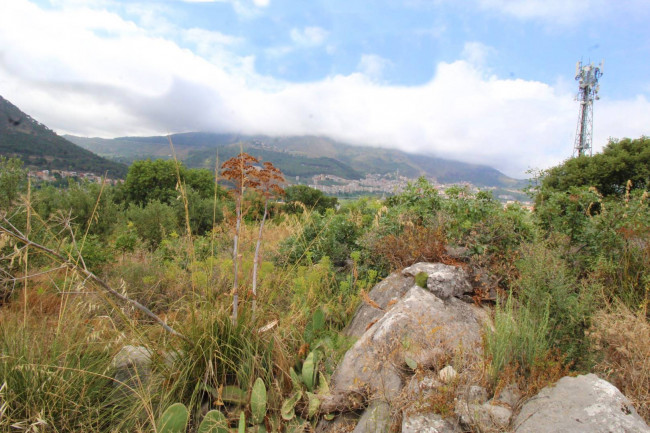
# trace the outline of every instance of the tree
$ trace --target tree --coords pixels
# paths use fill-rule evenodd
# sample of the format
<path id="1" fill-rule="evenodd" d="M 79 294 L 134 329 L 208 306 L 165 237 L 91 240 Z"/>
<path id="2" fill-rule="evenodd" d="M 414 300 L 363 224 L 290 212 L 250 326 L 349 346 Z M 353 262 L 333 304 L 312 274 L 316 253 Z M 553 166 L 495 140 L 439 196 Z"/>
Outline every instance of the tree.
<path id="1" fill-rule="evenodd" d="M 286 210 L 290 213 L 302 213 L 302 207 L 294 203 L 299 202 L 303 204 L 307 209 L 314 210 L 320 213 L 324 213 L 328 208 L 335 208 L 338 203 L 337 198 L 327 196 L 321 191 L 305 185 L 294 185 L 285 189 L 287 203 Z"/>
<path id="2" fill-rule="evenodd" d="M 143 206 L 152 201 L 156 200 L 167 205 L 177 196 L 176 189 L 178 182 L 176 171 L 176 162 L 172 160 L 154 160 L 148 159 L 133 162 L 128 171 L 125 183 L 126 198 L 131 202 Z"/>
<path id="3" fill-rule="evenodd" d="M 621 196 L 631 189 L 637 189 L 646 190 L 650 188 L 650 137 L 643 136 L 638 139 L 625 138 L 621 140 L 611 139 L 602 152 L 591 157 L 585 156 L 569 159 L 562 164 L 547 171 L 542 181 L 542 196 L 537 199 L 543 199 L 544 192 L 559 191 L 567 192 L 570 187 L 594 187 L 604 196 Z M 627 186 L 630 180 L 632 185 Z"/>
<path id="4" fill-rule="evenodd" d="M 17 158 L 7 158 L 3 156 L 0 156 L 0 210 L 8 210 L 19 195 L 22 182 L 26 179 L 27 171 L 23 167 L 23 162 Z"/>
<path id="5" fill-rule="evenodd" d="M 125 197 L 128 201 L 142 206 L 153 200 L 157 200 L 168 205 L 178 196 L 177 186 L 180 179 L 188 187 L 196 191 L 202 199 L 212 199 L 215 189 L 213 173 L 206 169 L 189 169 L 173 160 L 152 160 L 148 159 L 133 162 L 128 171 L 124 187 Z M 219 191 L 219 195 L 224 194 Z"/>

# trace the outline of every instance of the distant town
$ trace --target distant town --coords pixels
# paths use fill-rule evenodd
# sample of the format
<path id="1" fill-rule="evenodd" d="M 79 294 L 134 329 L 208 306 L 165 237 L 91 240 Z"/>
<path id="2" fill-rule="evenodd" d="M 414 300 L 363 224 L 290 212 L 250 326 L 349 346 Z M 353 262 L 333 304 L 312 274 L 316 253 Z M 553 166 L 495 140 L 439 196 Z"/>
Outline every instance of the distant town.
<path id="1" fill-rule="evenodd" d="M 54 182 L 61 179 L 70 178 L 89 181 L 90 182 L 101 183 L 105 181 L 108 184 L 115 185 L 124 181 L 120 179 L 104 178 L 102 176 L 89 172 L 83 172 L 60 170 L 48 170 L 32 171 L 30 170 L 28 174 L 31 178 L 49 182 Z"/>
<path id="2" fill-rule="evenodd" d="M 384 197 L 394 195 L 403 192 L 408 183 L 415 180 L 394 174 L 381 175 L 377 174 L 370 174 L 359 180 L 352 180 L 329 174 L 318 174 L 306 179 L 296 176 L 292 181 L 297 184 L 305 184 L 312 188 L 317 189 L 328 195 L 342 197 L 356 197 L 366 195 L 371 195 Z M 39 171 L 29 171 L 29 177 L 43 181 L 54 182 L 68 178 L 83 180 L 90 182 L 100 183 L 105 182 L 113 186 L 124 181 L 120 179 L 104 178 L 96 173 L 59 170 L 43 170 Z M 445 190 L 453 186 L 465 186 L 471 194 L 478 192 L 479 188 L 468 182 L 448 184 L 439 183 L 434 179 L 429 178 L 428 181 L 438 189 L 441 196 L 445 196 Z M 519 203 L 528 204 L 528 202 L 519 200 L 512 194 L 499 194 L 494 197 L 505 204 Z M 492 190 L 496 188 L 480 188 L 486 190 Z"/>
<path id="3" fill-rule="evenodd" d="M 352 180 L 346 179 L 333 175 L 323 174 L 315 175 L 308 179 L 307 184 L 311 187 L 319 190 L 329 195 L 338 196 L 350 196 L 371 195 L 388 196 L 401 193 L 406 187 L 408 182 L 415 180 L 393 174 L 382 175 L 376 174 L 368 174 L 365 178 L 358 180 Z M 448 184 L 439 183 L 434 179 L 426 179 L 440 191 L 441 196 L 445 197 L 445 190 L 453 186 L 465 186 L 471 194 L 479 191 L 478 187 L 468 182 Z M 520 203 L 527 203 L 527 201 L 517 200 L 513 194 L 495 194 L 495 198 L 505 204 Z M 487 190 L 494 190 L 495 188 L 486 187 L 480 189 Z M 300 183 L 300 178 L 296 177 L 296 182 Z"/>

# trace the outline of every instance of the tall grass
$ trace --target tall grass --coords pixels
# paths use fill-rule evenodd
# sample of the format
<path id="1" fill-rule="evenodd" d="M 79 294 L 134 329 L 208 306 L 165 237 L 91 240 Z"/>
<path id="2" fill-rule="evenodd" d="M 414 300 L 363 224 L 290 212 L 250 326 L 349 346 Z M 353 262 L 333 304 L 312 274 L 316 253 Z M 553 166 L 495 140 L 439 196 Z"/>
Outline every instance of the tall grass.
<path id="1" fill-rule="evenodd" d="M 548 355 L 550 347 L 549 337 L 550 329 L 549 317 L 550 307 L 549 302 L 539 310 L 532 310 L 530 304 L 517 304 L 511 293 L 504 302 L 496 304 L 494 319 L 494 329 L 487 329 L 485 336 L 485 350 L 489 361 L 488 368 L 488 373 L 492 383 L 496 383 L 499 377 L 503 374 L 507 367 L 515 366 L 521 369 L 521 373 L 529 373 L 535 364 Z"/>

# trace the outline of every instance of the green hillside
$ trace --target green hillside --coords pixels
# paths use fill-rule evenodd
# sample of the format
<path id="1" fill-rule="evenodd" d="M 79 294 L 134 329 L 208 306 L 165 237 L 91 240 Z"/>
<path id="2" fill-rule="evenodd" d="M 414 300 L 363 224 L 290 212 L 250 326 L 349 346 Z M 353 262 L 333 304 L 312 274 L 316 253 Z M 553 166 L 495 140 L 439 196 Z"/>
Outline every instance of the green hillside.
<path id="1" fill-rule="evenodd" d="M 355 146 L 319 136 L 299 136 L 277 137 L 206 133 L 184 133 L 172 135 L 176 155 L 190 167 L 214 168 L 216 148 L 222 161 L 235 155 L 239 152 L 239 142 L 243 143 L 246 151 L 259 158 L 273 162 L 288 176 L 310 177 L 316 174 L 328 174 L 350 179 L 357 179 L 368 174 L 379 174 L 398 173 L 409 178 L 415 178 L 423 175 L 444 183 L 469 182 L 478 186 L 517 188 L 525 186 L 524 181 L 510 178 L 492 167 L 420 155 L 410 154 L 398 150 L 363 146 Z M 167 137 L 123 137 L 110 140 L 70 136 L 71 141 L 107 158 L 126 163 L 139 159 L 150 157 L 164 158 L 172 156 Z"/>
<path id="2" fill-rule="evenodd" d="M 109 177 L 120 178 L 125 176 L 127 169 L 125 165 L 101 157 L 59 136 L 43 125 L 0 96 L 0 154 L 7 156 L 21 158 L 27 167 L 38 169 L 55 169 L 99 174 L 108 173 Z"/>

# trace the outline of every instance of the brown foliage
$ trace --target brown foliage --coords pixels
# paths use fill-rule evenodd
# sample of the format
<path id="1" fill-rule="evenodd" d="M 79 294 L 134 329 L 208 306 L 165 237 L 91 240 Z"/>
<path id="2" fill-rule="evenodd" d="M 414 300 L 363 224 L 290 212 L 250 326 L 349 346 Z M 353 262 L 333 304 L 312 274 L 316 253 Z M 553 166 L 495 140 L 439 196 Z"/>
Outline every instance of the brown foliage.
<path id="1" fill-rule="evenodd" d="M 596 370 L 620 389 L 632 402 L 640 415 L 644 418 L 646 422 L 650 422 L 650 327 L 644 311 L 636 314 L 621 304 L 608 311 L 601 311 L 594 316 L 593 325 L 590 331 L 590 336 L 594 342 L 596 349 L 601 349 L 604 357 L 596 366 Z"/>
<path id="2" fill-rule="evenodd" d="M 235 185 L 238 190 L 249 187 L 255 188 L 259 186 L 259 181 L 256 176 L 257 169 L 254 164 L 259 163 L 258 159 L 246 153 L 242 152 L 237 156 L 229 159 L 222 164 L 222 177 Z"/>
<path id="3" fill-rule="evenodd" d="M 389 263 L 392 270 L 397 270 L 419 262 L 434 262 L 441 261 L 445 252 L 445 238 L 444 234 L 440 228 L 425 227 L 418 225 L 407 225 L 399 235 L 395 235 L 391 234 L 380 238 L 374 242 L 371 248 L 374 253 L 385 259 Z"/>

